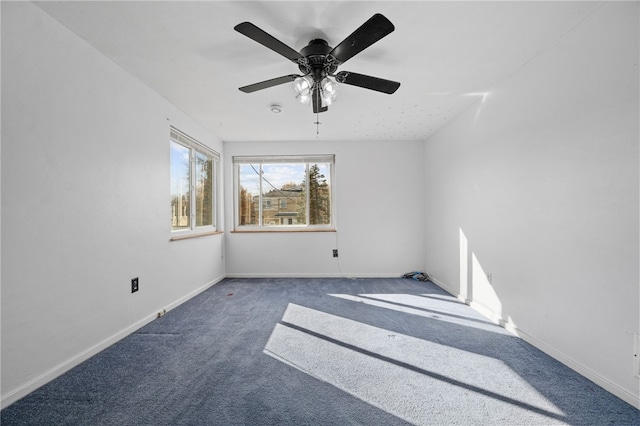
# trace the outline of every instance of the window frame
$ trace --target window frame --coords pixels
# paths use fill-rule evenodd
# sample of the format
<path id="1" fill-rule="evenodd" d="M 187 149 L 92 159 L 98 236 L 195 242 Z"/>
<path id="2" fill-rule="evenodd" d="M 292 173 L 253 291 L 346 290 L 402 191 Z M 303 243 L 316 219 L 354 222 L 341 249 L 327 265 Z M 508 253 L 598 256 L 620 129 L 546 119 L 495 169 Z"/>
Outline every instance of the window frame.
<path id="1" fill-rule="evenodd" d="M 170 149 L 173 142 L 189 150 L 189 227 L 182 229 L 173 229 L 173 202 L 171 201 L 169 205 L 170 215 L 172 219 L 170 224 L 171 240 L 178 240 L 195 236 L 219 233 L 218 226 L 219 184 L 220 162 L 220 154 L 181 131 L 171 125 L 170 129 L 169 142 Z M 196 198 L 197 191 L 196 184 L 197 171 L 195 166 L 197 163 L 196 158 L 198 154 L 203 155 L 212 160 L 211 187 L 211 224 L 203 225 L 197 225 Z M 171 168 L 172 158 L 170 153 L 170 164 L 169 168 L 170 188 L 170 199 L 172 199 L 171 190 Z"/>
<path id="2" fill-rule="evenodd" d="M 335 154 L 323 154 L 321 155 L 272 155 L 250 156 L 232 156 L 233 176 L 233 186 L 234 222 L 233 232 L 336 232 L 335 207 Z M 260 165 L 260 174 L 263 165 L 284 164 L 293 164 L 302 162 L 305 166 L 305 181 L 307 186 L 306 191 L 307 197 L 305 201 L 306 207 L 305 217 L 309 220 L 309 177 L 310 167 L 314 164 L 328 164 L 328 175 L 330 194 L 329 198 L 330 206 L 330 223 L 317 225 L 309 224 L 291 224 L 265 225 L 263 221 L 263 213 L 265 209 L 262 188 L 259 192 L 258 209 L 258 224 L 240 225 L 240 194 L 241 190 L 240 179 L 240 166 L 244 164 Z"/>

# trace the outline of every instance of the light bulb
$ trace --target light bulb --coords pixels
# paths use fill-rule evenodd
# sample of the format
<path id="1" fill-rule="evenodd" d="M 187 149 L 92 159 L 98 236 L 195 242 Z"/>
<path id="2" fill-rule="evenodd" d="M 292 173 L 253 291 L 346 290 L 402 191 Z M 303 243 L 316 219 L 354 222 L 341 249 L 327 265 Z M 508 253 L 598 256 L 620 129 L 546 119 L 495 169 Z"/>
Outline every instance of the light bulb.
<path id="1" fill-rule="evenodd" d="M 310 93 L 306 94 L 300 94 L 295 97 L 303 104 L 307 105 L 310 103 L 310 99 L 311 99 Z"/>
<path id="2" fill-rule="evenodd" d="M 299 77 L 294 80 L 294 88 L 299 95 L 304 94 L 309 91 L 312 86 L 313 82 L 313 81 L 309 75 L 305 76 Z"/>
<path id="3" fill-rule="evenodd" d="M 338 84 L 327 77 L 321 81 L 321 87 L 322 97 L 326 105 L 330 105 L 336 100 L 338 92 Z"/>
<path id="4" fill-rule="evenodd" d="M 294 80 L 294 88 L 296 92 L 296 97 L 301 103 L 305 104 L 309 104 L 311 97 L 311 91 L 314 83 L 312 78 L 309 74 L 305 76 L 299 77 Z"/>

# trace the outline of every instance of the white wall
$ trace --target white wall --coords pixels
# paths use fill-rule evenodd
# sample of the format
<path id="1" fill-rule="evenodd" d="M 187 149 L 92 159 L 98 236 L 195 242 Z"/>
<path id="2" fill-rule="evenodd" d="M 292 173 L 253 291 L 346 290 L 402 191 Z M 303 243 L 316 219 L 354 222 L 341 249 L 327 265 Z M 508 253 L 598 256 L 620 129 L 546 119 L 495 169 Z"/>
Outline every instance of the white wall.
<path id="1" fill-rule="evenodd" d="M 240 155 L 335 154 L 335 195 L 337 232 L 263 233 L 227 233 L 225 238 L 226 266 L 227 276 L 334 276 L 365 277 L 398 276 L 405 272 L 424 269 L 424 244 L 421 237 L 424 233 L 424 205 L 421 198 L 424 191 L 423 142 L 375 141 L 360 142 L 352 141 L 338 142 L 314 141 L 310 142 L 242 142 L 225 143 L 225 186 L 227 231 L 233 230 L 233 195 L 232 156 Z M 339 248 L 339 258 L 332 258 L 333 248 Z"/>
<path id="2" fill-rule="evenodd" d="M 224 277 L 221 234 L 170 243 L 169 150 L 169 125 L 175 126 L 221 153 L 222 143 L 153 92 L 29 2 L 2 2 L 2 381 L 2 403 L 3 407 L 147 322 L 159 311 L 170 307 Z M 140 278 L 140 291 L 130 294 L 130 279 Z"/>
<path id="3" fill-rule="evenodd" d="M 426 218 L 426 268 L 444 288 L 469 300 L 475 306 L 516 330 L 520 335 L 630 403 L 638 406 L 639 379 L 634 374 L 634 334 L 639 332 L 638 205 L 639 201 L 638 3 L 609 2 L 518 71 L 515 75 L 427 141 L 425 155 L 427 213 Z M 485 277 L 492 273 L 492 285 Z"/>

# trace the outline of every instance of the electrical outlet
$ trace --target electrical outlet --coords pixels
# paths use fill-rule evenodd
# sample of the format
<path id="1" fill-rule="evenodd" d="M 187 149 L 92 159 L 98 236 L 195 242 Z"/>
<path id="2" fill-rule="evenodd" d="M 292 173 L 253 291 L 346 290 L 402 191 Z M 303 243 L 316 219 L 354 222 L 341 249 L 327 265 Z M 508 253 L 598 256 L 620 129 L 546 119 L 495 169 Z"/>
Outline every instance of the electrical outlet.
<path id="1" fill-rule="evenodd" d="M 333 249 L 332 254 L 333 252 L 333 257 L 336 258 L 338 257 L 338 249 Z"/>
<path id="2" fill-rule="evenodd" d="M 138 277 L 131 279 L 131 292 L 133 293 L 138 291 L 139 289 L 139 281 Z"/>

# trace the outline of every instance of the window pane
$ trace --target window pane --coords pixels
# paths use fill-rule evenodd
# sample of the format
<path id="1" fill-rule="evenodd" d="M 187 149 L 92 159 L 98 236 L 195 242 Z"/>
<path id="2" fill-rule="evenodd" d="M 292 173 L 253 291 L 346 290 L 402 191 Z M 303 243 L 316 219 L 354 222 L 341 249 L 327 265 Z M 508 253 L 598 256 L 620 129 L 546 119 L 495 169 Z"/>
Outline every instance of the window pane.
<path id="1" fill-rule="evenodd" d="M 308 187 L 309 195 L 309 225 L 325 225 L 331 223 L 331 207 L 330 202 L 331 198 L 330 187 L 330 164 L 309 164 L 309 183 Z"/>
<path id="2" fill-rule="evenodd" d="M 297 163 L 290 164 L 263 164 L 262 168 L 263 172 L 262 179 L 263 225 L 269 226 L 306 225 L 305 213 L 306 205 L 304 196 L 305 164 Z"/>
<path id="3" fill-rule="evenodd" d="M 196 226 L 213 226 L 213 159 L 204 154 L 196 151 L 195 156 L 195 198 L 196 220 Z"/>
<path id="4" fill-rule="evenodd" d="M 171 188 L 172 230 L 190 229 L 190 198 L 189 194 L 190 180 L 190 149 L 172 141 L 171 144 Z"/>
<path id="5" fill-rule="evenodd" d="M 239 202 L 239 225 L 259 225 L 259 195 L 260 191 L 259 186 L 260 165 L 256 164 L 243 164 L 238 166 L 240 187 Z"/>
<path id="6" fill-rule="evenodd" d="M 233 162 L 237 173 L 235 182 L 238 193 L 238 213 L 236 226 L 252 226 L 269 228 L 318 226 L 323 228 L 332 225 L 332 207 L 331 178 L 333 167 L 333 156 L 324 155 L 309 157 L 234 157 Z"/>

